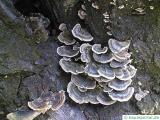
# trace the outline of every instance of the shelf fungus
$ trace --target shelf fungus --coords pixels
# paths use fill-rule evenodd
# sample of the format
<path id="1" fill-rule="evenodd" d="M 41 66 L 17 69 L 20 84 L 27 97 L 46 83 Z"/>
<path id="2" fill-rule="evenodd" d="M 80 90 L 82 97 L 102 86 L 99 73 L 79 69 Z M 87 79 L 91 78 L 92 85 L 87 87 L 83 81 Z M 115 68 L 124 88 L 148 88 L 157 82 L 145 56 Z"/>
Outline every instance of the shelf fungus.
<path id="1" fill-rule="evenodd" d="M 43 92 L 40 97 L 32 101 L 29 101 L 28 103 L 28 107 L 33 110 L 36 111 L 43 113 L 43 114 L 50 109 L 54 110 L 53 111 L 57 110 L 64 104 L 65 100 L 65 94 L 63 90 L 60 91 L 56 93 L 50 92 L 52 91 L 47 92 Z"/>
<path id="2" fill-rule="evenodd" d="M 11 113 L 8 114 L 7 117 L 8 120 L 32 120 L 41 114 L 42 113 L 32 110 L 22 110 L 18 111 Z"/>
<path id="3" fill-rule="evenodd" d="M 122 91 L 118 91 L 114 90 L 110 92 L 109 93 L 110 98 L 113 100 L 115 100 L 121 102 L 128 101 L 132 96 L 134 92 L 134 88 L 132 87 L 128 87 L 128 88 Z"/>
<path id="4" fill-rule="evenodd" d="M 77 55 L 78 55 L 79 51 L 80 50 L 74 50 L 72 46 L 61 46 L 57 48 L 57 52 L 60 56 L 67 57 L 73 57 Z"/>
<path id="5" fill-rule="evenodd" d="M 86 29 L 82 28 L 80 24 L 77 24 L 73 27 L 72 32 L 72 33 L 74 37 L 79 39 L 79 40 L 88 42 L 93 40 L 93 37 L 92 36 Z"/>
<path id="6" fill-rule="evenodd" d="M 108 51 L 108 47 L 104 47 L 102 48 L 101 44 L 94 44 L 92 47 L 92 51 L 97 54 L 102 54 L 107 52 Z"/>
<path id="7" fill-rule="evenodd" d="M 64 104 L 65 100 L 65 93 L 62 89 L 61 91 L 54 93 L 50 91 L 48 92 L 43 92 L 39 98 L 32 100 L 34 101 L 29 101 L 28 103 L 28 107 L 31 109 L 29 110 L 30 109 L 24 110 L 19 110 L 15 112 L 11 113 L 10 112 L 7 116 L 7 119 L 12 120 L 32 120 L 41 114 L 45 114 L 49 109 L 52 109 L 54 111 L 60 109 L 60 107 Z"/>
<path id="8" fill-rule="evenodd" d="M 111 105 L 117 102 L 124 102 L 130 100 L 134 92 L 134 88 L 130 87 L 132 83 L 132 79 L 135 75 L 137 71 L 135 67 L 131 65 L 132 59 L 130 59 L 131 55 L 128 51 L 130 44 L 130 40 L 121 41 L 111 38 L 108 41 L 108 45 L 103 45 L 94 43 L 92 35 L 85 29 L 81 28 L 81 24 L 76 24 L 73 28 L 71 32 L 65 29 L 69 35 L 70 40 L 75 40 L 74 44 L 66 44 L 65 39 L 68 41 L 68 36 L 64 36 L 64 41 L 58 40 L 62 43 L 66 45 L 61 46 L 57 48 L 57 53 L 62 57 L 59 62 L 62 69 L 67 73 L 71 73 L 71 80 L 67 87 L 67 91 L 71 99 L 77 103 L 81 104 L 85 103 L 98 104 L 107 105 Z M 104 16 L 109 17 L 108 13 L 105 13 Z M 65 30 L 62 30 L 61 35 Z"/>
<path id="9" fill-rule="evenodd" d="M 84 19 L 85 19 L 87 15 L 85 11 L 81 9 L 79 11 L 78 9 L 78 14 L 79 18 L 83 20 Z"/>

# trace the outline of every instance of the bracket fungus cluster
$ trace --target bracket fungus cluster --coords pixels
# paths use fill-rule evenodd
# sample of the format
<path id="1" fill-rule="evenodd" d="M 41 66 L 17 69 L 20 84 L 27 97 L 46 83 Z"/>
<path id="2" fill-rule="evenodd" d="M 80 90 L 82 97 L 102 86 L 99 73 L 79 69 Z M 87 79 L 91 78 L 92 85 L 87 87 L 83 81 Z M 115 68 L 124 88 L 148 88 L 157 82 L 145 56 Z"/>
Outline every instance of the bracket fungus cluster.
<path id="1" fill-rule="evenodd" d="M 62 89 L 62 91 L 60 91 L 56 93 L 50 92 L 52 91 L 47 92 L 43 92 L 40 97 L 32 101 L 29 101 L 28 104 L 28 108 L 29 106 L 30 110 L 21 110 L 16 112 L 10 113 L 6 117 L 10 120 L 32 120 L 42 113 L 43 114 L 44 114 L 50 109 L 52 109 L 54 111 L 58 110 L 64 103 L 65 101 L 65 93 Z"/>
<path id="2" fill-rule="evenodd" d="M 91 44 L 91 41 L 94 39 L 90 33 L 84 28 L 82 28 L 80 24 L 76 24 L 70 33 L 66 26 L 63 22 L 60 26 L 60 28 L 65 25 L 65 29 L 59 29 L 63 32 L 59 33 L 58 40 L 65 45 L 63 45 L 57 48 L 57 53 L 63 57 L 59 62 L 62 69 L 67 73 L 71 73 L 71 80 L 67 87 L 67 91 L 71 99 L 77 103 L 81 104 L 86 103 L 110 105 L 117 101 L 121 102 L 128 101 L 132 96 L 135 88 L 131 87 L 132 79 L 135 75 L 137 70 L 130 64 L 132 61 L 130 58 L 131 54 L 128 50 L 130 45 L 130 41 L 119 41 L 115 39 L 111 38 L 108 41 L 108 46 L 103 46 L 100 44 Z"/>

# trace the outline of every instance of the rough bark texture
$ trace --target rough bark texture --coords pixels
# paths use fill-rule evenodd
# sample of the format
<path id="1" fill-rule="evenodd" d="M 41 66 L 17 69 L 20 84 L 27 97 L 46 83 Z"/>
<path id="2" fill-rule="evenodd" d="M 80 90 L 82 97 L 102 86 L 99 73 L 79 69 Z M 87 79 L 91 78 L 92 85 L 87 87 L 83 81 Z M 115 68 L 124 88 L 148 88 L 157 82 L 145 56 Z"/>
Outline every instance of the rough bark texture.
<path id="1" fill-rule="evenodd" d="M 134 53 L 132 54 L 134 61 L 133 63 L 138 70 L 136 77 L 133 80 L 133 86 L 138 89 L 138 81 L 142 83 L 141 89 L 148 90 L 151 92 L 141 101 L 137 101 L 133 98 L 128 102 L 115 104 L 110 106 L 95 105 L 87 104 L 81 105 L 74 103 L 68 96 L 64 106 L 56 112 L 49 111 L 44 115 L 39 116 L 36 120 L 116 120 L 121 120 L 121 116 L 124 114 L 160 114 L 160 39 L 160 2 L 156 0 L 149 2 L 146 0 L 128 0 L 128 6 L 121 10 L 109 6 L 109 0 L 97 0 L 101 9 L 97 10 L 91 7 L 91 2 L 85 1 L 85 5 L 87 10 L 87 18 L 84 22 L 78 18 L 77 13 L 83 1 L 77 0 L 40 0 L 41 2 L 34 0 L 0 0 L 0 120 L 6 120 L 5 116 L 10 112 L 14 112 L 15 110 L 27 105 L 27 101 L 37 98 L 43 90 L 47 90 L 58 91 L 62 89 L 66 90 L 67 83 L 70 81 L 70 75 L 63 72 L 58 63 L 60 58 L 56 52 L 56 48 L 60 45 L 57 39 L 58 29 L 58 25 L 64 21 L 70 29 L 78 22 L 87 27 L 95 38 L 94 43 L 102 43 L 106 44 L 108 39 L 104 25 L 102 15 L 106 10 L 110 12 L 112 23 L 112 30 L 114 37 L 120 40 L 129 39 L 132 41 L 130 50 Z M 35 43 L 36 39 L 34 39 L 26 33 L 25 22 L 22 14 L 27 16 L 34 12 L 39 12 L 50 19 L 51 23 L 48 29 L 52 31 L 49 39 L 45 42 Z M 144 5 L 146 13 L 145 15 L 132 15 L 133 8 L 136 8 Z M 123 4 L 125 0 L 118 0 L 119 5 Z M 154 6 L 153 10 L 149 9 L 149 6 Z M 14 2 L 15 6 L 12 6 Z"/>

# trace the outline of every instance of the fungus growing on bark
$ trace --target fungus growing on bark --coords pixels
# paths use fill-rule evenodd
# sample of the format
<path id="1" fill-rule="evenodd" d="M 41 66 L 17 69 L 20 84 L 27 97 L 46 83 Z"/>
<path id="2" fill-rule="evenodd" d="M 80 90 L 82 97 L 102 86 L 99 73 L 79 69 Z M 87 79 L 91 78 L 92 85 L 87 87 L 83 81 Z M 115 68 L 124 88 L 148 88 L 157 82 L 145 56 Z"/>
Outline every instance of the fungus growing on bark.
<path id="1" fill-rule="evenodd" d="M 129 100 L 132 96 L 134 92 L 134 88 L 129 86 L 132 82 L 131 78 L 135 76 L 137 70 L 130 64 L 132 60 L 130 58 L 132 54 L 128 52 L 130 41 L 119 41 L 111 38 L 108 42 L 108 47 L 107 46 L 101 46 L 101 44 L 94 44 L 88 43 L 94 39 L 89 32 L 82 28 L 80 24 L 76 24 L 72 29 L 72 33 L 73 37 L 70 35 L 71 39 L 72 37 L 78 38 L 82 42 L 77 42 L 68 46 L 65 46 L 65 49 L 63 50 L 64 56 L 60 53 L 62 50 L 59 48 L 64 48 L 64 46 L 59 47 L 57 50 L 58 54 L 63 57 L 59 62 L 60 65 L 63 70 L 68 73 L 71 73 L 71 80 L 67 87 L 67 91 L 71 99 L 77 103 L 81 104 L 86 103 L 98 104 L 99 103 L 105 105 L 109 105 L 113 104 L 117 101 L 123 102 Z M 109 20 L 109 14 L 107 13 L 103 15 Z M 63 58 L 67 56 L 69 58 Z M 74 58 L 75 59 L 71 59 L 71 57 Z M 110 49 L 108 52 L 108 48 Z M 77 59 L 77 61 L 73 61 Z"/>
<path id="2" fill-rule="evenodd" d="M 109 93 L 110 98 L 113 100 L 115 100 L 121 102 L 128 101 L 132 96 L 134 92 L 134 88 L 132 87 L 128 87 L 128 88 L 122 91 L 118 91 L 114 90 L 110 92 Z"/>
<path id="3" fill-rule="evenodd" d="M 85 92 L 78 91 L 80 90 L 78 88 L 74 83 L 70 82 L 69 83 L 67 87 L 67 91 L 69 95 L 69 97 L 77 103 L 81 104 L 86 103 L 98 104 L 99 103 L 96 97 L 97 97 L 98 93 L 99 93 L 99 89 L 88 90 Z"/>
<path id="4" fill-rule="evenodd" d="M 78 55 L 79 54 L 79 50 L 73 50 L 73 47 L 71 46 L 61 46 L 57 48 L 57 52 L 60 56 L 67 57 L 73 57 Z"/>
<path id="5" fill-rule="evenodd" d="M 73 39 L 68 31 L 64 31 L 62 32 L 57 36 L 59 37 L 57 37 L 60 42 L 65 44 L 66 45 L 73 45 L 76 41 L 77 40 Z"/>
<path id="6" fill-rule="evenodd" d="M 80 64 L 74 62 L 70 60 L 67 60 L 63 58 L 59 61 L 59 63 L 61 67 L 65 72 L 75 74 L 75 75 L 81 73 L 85 72 L 84 71 L 84 66 Z"/>
<path id="7" fill-rule="evenodd" d="M 130 79 L 126 81 L 124 81 L 117 79 L 113 79 L 115 80 L 110 81 L 108 84 L 109 87 L 115 89 L 113 90 L 122 91 L 126 89 L 127 89 L 127 87 L 131 84 L 132 80 Z"/>
<path id="8" fill-rule="evenodd" d="M 50 109 L 54 110 L 54 111 L 59 109 L 64 103 L 65 99 L 65 95 L 63 90 L 61 91 L 60 91 L 56 93 L 50 92 L 52 91 L 47 92 L 43 92 L 40 97 L 32 101 L 28 102 L 28 107 L 33 110 L 36 111 L 43 113 L 43 114 Z"/>
<path id="9" fill-rule="evenodd" d="M 122 52 L 124 50 L 128 49 L 130 44 L 130 43 L 129 39 L 128 41 L 118 41 L 114 39 L 110 38 L 112 39 L 109 39 L 108 44 L 111 51 L 116 54 Z"/>
<path id="10" fill-rule="evenodd" d="M 79 11 L 78 9 L 78 14 L 79 18 L 83 20 L 84 19 L 85 19 L 87 15 L 85 11 L 81 9 Z"/>
<path id="11" fill-rule="evenodd" d="M 90 45 L 91 44 L 85 43 L 81 45 L 80 48 L 81 57 L 81 61 L 84 62 L 88 63 L 91 62 L 91 50 L 92 46 Z"/>
<path id="12" fill-rule="evenodd" d="M 93 57 L 96 62 L 103 63 L 108 63 L 112 61 L 113 59 L 113 55 L 110 53 L 99 54 L 93 53 Z"/>
<path id="13" fill-rule="evenodd" d="M 117 68 L 122 67 L 120 68 L 125 67 L 133 61 L 130 59 L 127 60 L 125 60 L 121 62 L 114 60 L 113 59 L 110 63 L 110 66 L 113 68 Z"/>
<path id="14" fill-rule="evenodd" d="M 71 77 L 71 81 L 77 86 L 81 88 L 90 89 L 94 89 L 96 86 L 96 81 L 95 81 L 92 79 L 86 76 L 80 74 L 78 75 L 73 75 L 72 73 Z"/>
<path id="15" fill-rule="evenodd" d="M 141 90 L 141 89 L 140 87 L 138 91 L 135 95 L 135 99 L 138 101 L 142 101 L 141 100 L 150 93 L 149 92 L 148 90 Z"/>
<path id="16" fill-rule="evenodd" d="M 101 66 L 98 70 L 99 75 L 105 78 L 110 79 L 114 79 L 115 78 L 115 74 L 113 70 L 110 66 L 106 65 L 101 65 Z"/>
<path id="17" fill-rule="evenodd" d="M 59 30 L 63 31 L 67 31 L 68 30 L 66 24 L 65 23 L 61 23 L 59 26 Z"/>
<path id="18" fill-rule="evenodd" d="M 101 45 L 102 44 L 94 44 L 92 47 L 92 51 L 97 54 L 102 54 L 107 52 L 108 50 L 108 48 L 106 46 L 102 48 Z"/>
<path id="19" fill-rule="evenodd" d="M 52 95 L 50 100 L 52 105 L 51 109 L 54 111 L 55 111 L 61 108 L 65 101 L 66 97 L 65 98 L 65 93 L 62 89 L 61 91 L 54 93 Z"/>
<path id="20" fill-rule="evenodd" d="M 24 111 L 18 111 L 11 113 L 8 114 L 7 117 L 8 120 L 32 120 L 37 117 L 37 116 L 41 114 L 42 113 L 37 111 L 31 110 L 24 110 L 26 111 L 22 110 Z"/>
<path id="21" fill-rule="evenodd" d="M 88 64 L 87 64 L 85 68 L 85 72 L 88 76 L 93 77 L 100 77 L 100 76 L 97 70 L 98 70 L 98 66 L 96 64 L 92 63 Z"/>
<path id="22" fill-rule="evenodd" d="M 85 29 L 82 28 L 80 24 L 77 24 L 73 27 L 72 32 L 72 33 L 74 37 L 79 39 L 79 40 L 88 42 L 93 40 L 93 38 L 91 34 Z"/>
<path id="23" fill-rule="evenodd" d="M 111 99 L 108 94 L 109 93 L 102 92 L 97 96 L 97 100 L 98 100 L 100 104 L 105 105 L 111 105 L 115 103 L 116 101 Z"/>

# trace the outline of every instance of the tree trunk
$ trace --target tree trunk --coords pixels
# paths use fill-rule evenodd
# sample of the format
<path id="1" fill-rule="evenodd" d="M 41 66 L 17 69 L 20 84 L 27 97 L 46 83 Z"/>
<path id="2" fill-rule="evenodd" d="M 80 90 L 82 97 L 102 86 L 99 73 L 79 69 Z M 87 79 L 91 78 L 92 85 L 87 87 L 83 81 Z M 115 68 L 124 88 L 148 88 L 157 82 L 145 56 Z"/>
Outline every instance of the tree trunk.
<path id="1" fill-rule="evenodd" d="M 42 0 L 38 1 L 34 0 L 0 0 L 0 119 L 5 120 L 8 113 L 13 112 L 17 109 L 20 109 L 27 106 L 27 102 L 35 98 L 39 97 L 42 91 L 47 90 L 58 91 L 62 89 L 66 91 L 67 85 L 70 80 L 70 75 L 66 73 L 60 68 L 59 63 L 60 58 L 57 53 L 56 50 L 60 44 L 57 39 L 59 32 L 58 27 L 60 23 L 66 23 L 70 31 L 76 23 L 81 23 L 94 37 L 94 43 L 99 43 L 105 45 L 108 43 L 109 36 L 107 34 L 106 24 L 103 20 L 103 13 L 108 12 L 110 16 L 110 20 L 111 30 L 115 39 L 122 41 L 127 39 L 131 39 L 131 46 L 130 50 L 132 53 L 133 64 L 138 70 L 136 76 L 133 80 L 133 85 L 136 90 L 135 92 L 138 92 L 139 87 L 143 90 L 148 90 L 149 94 L 140 101 L 137 101 L 133 96 L 130 101 L 122 103 L 117 103 L 109 106 L 86 104 L 77 104 L 69 98 L 66 92 L 67 100 L 60 110 L 54 111 L 49 110 L 46 114 L 38 116 L 36 120 L 113 120 L 121 120 L 122 115 L 129 114 L 160 114 L 160 38 L 160 2 L 157 0 L 150 1 L 142 0 L 117 0 L 116 6 L 110 4 L 111 1 L 103 0 L 80 0 Z M 49 37 L 47 41 L 39 40 L 39 37 L 27 34 L 26 26 L 27 22 L 24 20 L 24 16 L 30 16 L 31 13 L 41 13 L 51 21 L 51 23 L 47 29 L 49 32 Z M 86 8 L 87 17 L 83 20 L 78 17 L 77 13 L 83 3 Z M 144 14 L 135 14 L 135 8 L 144 7 Z M 91 4 L 96 2 L 99 8 L 99 9 L 94 8 Z M 123 9 L 117 6 L 121 6 L 126 5 Z"/>

